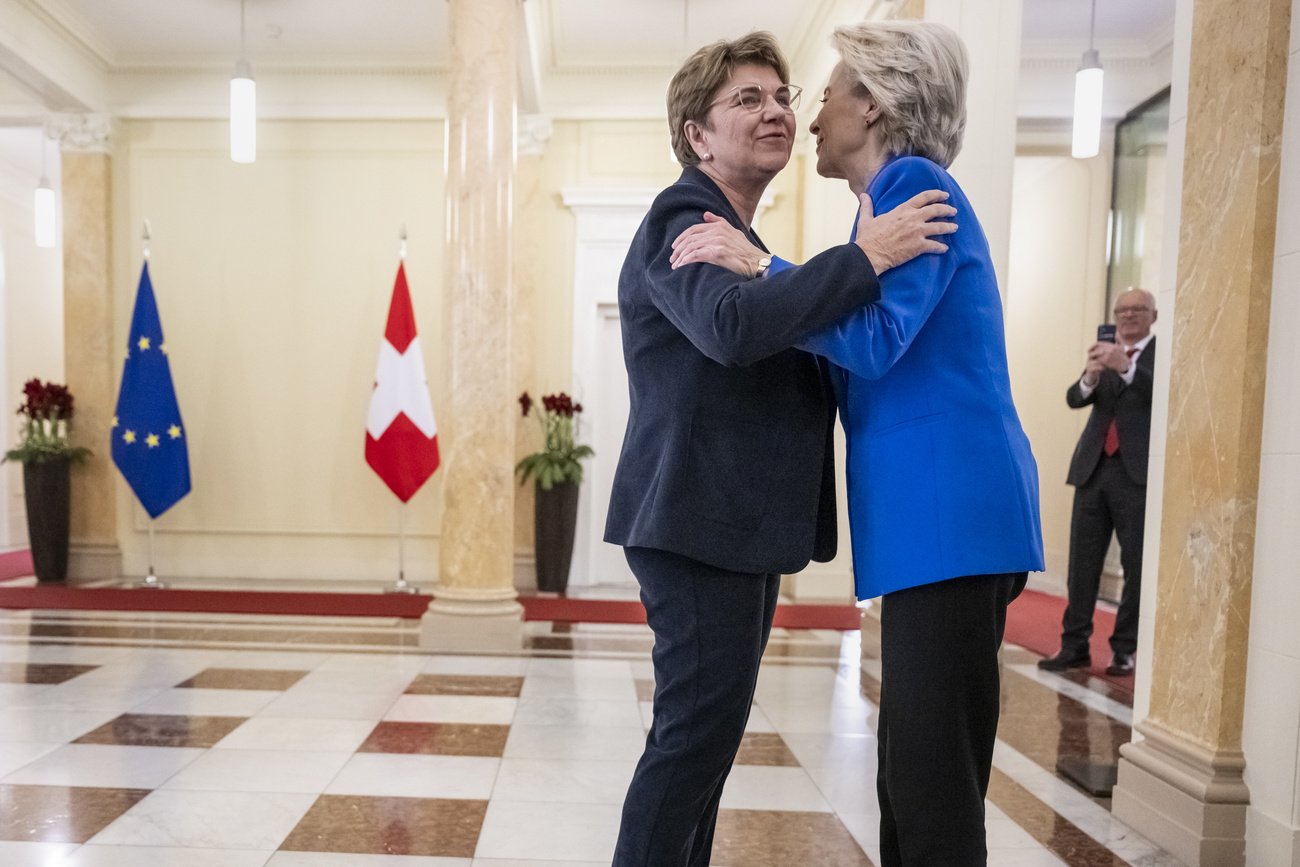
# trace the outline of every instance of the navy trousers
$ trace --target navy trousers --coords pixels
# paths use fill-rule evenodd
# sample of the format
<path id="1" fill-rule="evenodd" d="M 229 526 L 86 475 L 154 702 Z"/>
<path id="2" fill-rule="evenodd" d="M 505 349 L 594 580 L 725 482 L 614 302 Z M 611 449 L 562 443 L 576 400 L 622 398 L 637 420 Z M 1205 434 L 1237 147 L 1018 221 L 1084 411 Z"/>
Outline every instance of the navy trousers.
<path id="1" fill-rule="evenodd" d="M 731 572 L 663 551 L 629 546 L 624 553 L 639 583 L 649 625 L 656 636 L 652 657 L 656 681 L 653 721 L 642 756 L 627 793 L 613 865 L 617 867 L 702 867 L 709 864 L 715 823 L 723 787 L 742 739 L 752 703 L 761 658 L 767 642 L 779 592 L 780 575 Z"/>
<path id="2" fill-rule="evenodd" d="M 1008 604 L 1025 588 L 1026 572 L 962 577 L 893 592 L 883 596 L 881 612 L 882 684 L 877 734 L 879 760 L 877 782 L 881 819 L 881 867 L 983 867 L 987 862 L 984 805 L 990 774 L 1000 708 L 1000 681 L 997 654 L 1003 638 Z"/>

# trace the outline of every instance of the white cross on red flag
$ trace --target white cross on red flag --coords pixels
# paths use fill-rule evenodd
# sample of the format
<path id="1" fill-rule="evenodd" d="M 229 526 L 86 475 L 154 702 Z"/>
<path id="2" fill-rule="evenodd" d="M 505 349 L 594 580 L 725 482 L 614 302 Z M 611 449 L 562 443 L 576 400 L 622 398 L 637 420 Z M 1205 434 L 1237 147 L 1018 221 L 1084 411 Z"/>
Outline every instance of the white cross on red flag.
<path id="1" fill-rule="evenodd" d="M 403 265 L 399 265 L 389 311 L 384 341 L 381 346 L 367 421 L 366 461 L 402 502 L 407 502 L 440 465 L 435 419 L 429 393 L 425 368 Z"/>

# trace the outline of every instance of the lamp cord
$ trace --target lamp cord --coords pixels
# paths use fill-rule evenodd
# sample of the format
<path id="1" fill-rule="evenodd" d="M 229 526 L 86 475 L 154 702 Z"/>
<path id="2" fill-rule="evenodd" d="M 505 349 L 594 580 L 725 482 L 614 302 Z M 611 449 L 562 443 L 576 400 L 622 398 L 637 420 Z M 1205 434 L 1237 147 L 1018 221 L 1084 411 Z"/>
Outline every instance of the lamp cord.
<path id="1" fill-rule="evenodd" d="M 1090 51 L 1094 49 L 1095 24 L 1096 0 L 1092 0 L 1090 22 L 1090 32 L 1089 49 Z"/>
<path id="2" fill-rule="evenodd" d="M 241 58 L 246 58 L 245 29 L 245 14 L 246 0 L 241 0 L 241 20 L 240 25 L 241 47 Z M 1094 1 L 1094 13 L 1095 11 L 1095 0 Z"/>

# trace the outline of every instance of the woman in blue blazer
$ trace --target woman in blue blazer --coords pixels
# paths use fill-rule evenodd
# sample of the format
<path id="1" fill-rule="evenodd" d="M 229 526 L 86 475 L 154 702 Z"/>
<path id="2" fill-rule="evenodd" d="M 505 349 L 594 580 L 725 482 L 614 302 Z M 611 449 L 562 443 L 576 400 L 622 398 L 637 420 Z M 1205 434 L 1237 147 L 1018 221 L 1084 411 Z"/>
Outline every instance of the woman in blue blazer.
<path id="1" fill-rule="evenodd" d="M 927 188 L 945 190 L 959 226 L 944 254 L 918 257 L 880 276 L 880 296 L 799 344 L 828 360 L 848 446 L 848 491 L 855 579 L 858 598 L 882 596 L 882 693 L 878 728 L 882 866 L 985 865 L 984 808 L 999 710 L 998 654 L 1008 604 L 1043 563 L 1036 465 L 1012 401 L 1003 330 L 1003 312 L 987 241 L 962 190 L 945 170 L 959 151 L 965 123 L 966 52 L 957 34 L 942 25 L 914 22 L 868 22 L 836 29 L 832 41 L 841 55 L 810 131 L 816 137 L 819 175 L 846 179 L 853 190 L 885 210 Z M 709 221 L 678 238 L 676 264 L 705 261 L 740 269 L 757 254 L 723 224 Z M 773 272 L 793 266 L 774 261 Z"/>

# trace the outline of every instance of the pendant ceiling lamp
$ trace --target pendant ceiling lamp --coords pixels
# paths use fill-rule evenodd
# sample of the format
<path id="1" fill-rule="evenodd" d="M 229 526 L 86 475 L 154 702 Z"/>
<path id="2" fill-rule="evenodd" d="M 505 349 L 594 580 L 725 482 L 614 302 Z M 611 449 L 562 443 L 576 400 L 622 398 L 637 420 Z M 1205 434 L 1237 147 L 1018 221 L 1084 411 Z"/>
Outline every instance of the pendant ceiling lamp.
<path id="1" fill-rule="evenodd" d="M 1076 80 L 1073 125 L 1072 155 L 1076 158 L 1090 158 L 1096 156 L 1099 150 L 1103 85 L 1103 73 L 1098 54 L 1094 47 L 1096 0 L 1092 0 L 1089 48 L 1084 54 L 1081 65 L 1076 74 Z"/>
<path id="2" fill-rule="evenodd" d="M 230 131 L 231 159 L 238 163 L 254 163 L 256 156 L 256 86 L 246 54 L 245 41 L 245 0 L 241 0 L 241 23 L 240 27 L 241 49 L 230 84 Z"/>
<path id="3" fill-rule="evenodd" d="M 42 174 L 35 192 L 34 205 L 35 222 L 34 229 L 36 247 L 53 248 L 56 244 L 57 225 L 55 193 L 48 178 L 46 170 L 46 147 L 44 131 L 42 131 L 41 140 Z"/>

